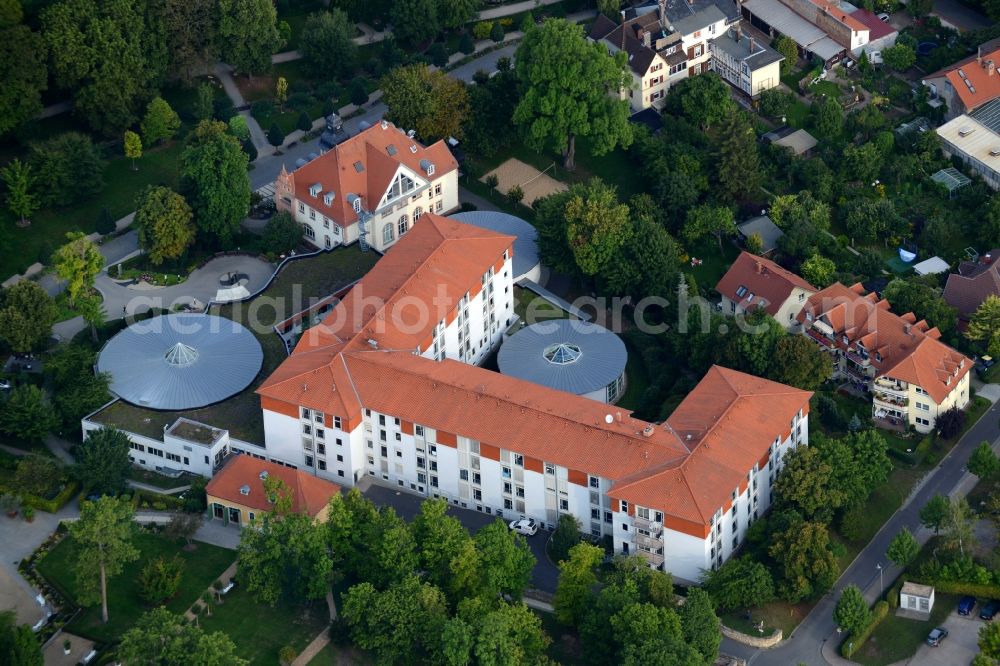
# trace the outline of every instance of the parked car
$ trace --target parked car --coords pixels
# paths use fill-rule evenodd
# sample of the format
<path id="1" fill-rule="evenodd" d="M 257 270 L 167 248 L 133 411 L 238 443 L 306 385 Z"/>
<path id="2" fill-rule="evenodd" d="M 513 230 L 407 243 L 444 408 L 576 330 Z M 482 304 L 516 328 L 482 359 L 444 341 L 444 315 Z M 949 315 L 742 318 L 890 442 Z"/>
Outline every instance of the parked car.
<path id="1" fill-rule="evenodd" d="M 0 390 L 4 390 L 4 391 L 12 389 L 12 384 L 10 380 L 0 379 Z"/>
<path id="2" fill-rule="evenodd" d="M 949 632 L 943 627 L 938 627 L 931 631 L 926 640 L 927 644 L 932 647 L 938 647 L 943 640 L 948 636 Z"/>
<path id="3" fill-rule="evenodd" d="M 963 596 L 958 603 L 958 614 L 967 616 L 971 614 L 976 604 L 975 596 Z"/>
<path id="4" fill-rule="evenodd" d="M 975 360 L 975 368 L 979 376 L 984 376 L 995 363 L 995 360 L 990 356 L 984 355 Z"/>
<path id="5" fill-rule="evenodd" d="M 888 23 L 890 19 L 890 15 L 886 13 L 881 13 L 877 15 L 879 19 L 883 22 L 884 22 Z"/>
<path id="6" fill-rule="evenodd" d="M 527 536 L 532 536 L 536 534 L 538 530 L 538 526 L 534 519 L 529 518 L 511 521 L 508 526 L 511 530 Z"/>
<path id="7" fill-rule="evenodd" d="M 989 621 L 994 619 L 995 615 L 1000 611 L 1000 601 L 996 600 L 991 600 L 983 606 L 980 612 L 979 616 L 981 619 Z"/>

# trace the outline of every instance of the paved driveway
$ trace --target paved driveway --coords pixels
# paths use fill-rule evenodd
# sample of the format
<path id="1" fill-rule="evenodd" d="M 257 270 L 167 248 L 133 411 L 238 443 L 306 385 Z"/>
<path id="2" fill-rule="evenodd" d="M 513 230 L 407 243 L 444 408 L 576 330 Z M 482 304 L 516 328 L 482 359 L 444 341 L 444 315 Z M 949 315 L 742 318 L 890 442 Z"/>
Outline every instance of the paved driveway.
<path id="1" fill-rule="evenodd" d="M 956 611 L 952 611 L 941 625 L 949 631 L 949 636 L 936 648 L 930 647 L 924 642 L 908 663 L 923 666 L 953 666 L 970 663 L 979 650 L 977 645 L 979 629 L 985 624 L 975 616 L 969 617 L 959 615 Z M 928 633 L 934 628 L 928 624 Z M 979 607 L 975 609 L 978 614 Z"/>
<path id="2" fill-rule="evenodd" d="M 421 502 L 426 498 L 411 493 L 380 484 L 372 483 L 363 493 L 378 505 L 393 507 L 399 515 L 408 521 L 412 520 L 419 511 Z M 535 536 L 526 538 L 536 559 L 536 564 L 532 573 L 531 585 L 537 589 L 547 592 L 554 593 L 558 579 L 559 572 L 556 566 L 550 562 L 544 551 L 546 543 L 552 532 L 540 530 Z M 472 510 L 463 509 L 450 505 L 448 513 L 457 518 L 469 531 L 474 533 L 486 525 L 496 520 L 497 516 L 492 516 Z"/>

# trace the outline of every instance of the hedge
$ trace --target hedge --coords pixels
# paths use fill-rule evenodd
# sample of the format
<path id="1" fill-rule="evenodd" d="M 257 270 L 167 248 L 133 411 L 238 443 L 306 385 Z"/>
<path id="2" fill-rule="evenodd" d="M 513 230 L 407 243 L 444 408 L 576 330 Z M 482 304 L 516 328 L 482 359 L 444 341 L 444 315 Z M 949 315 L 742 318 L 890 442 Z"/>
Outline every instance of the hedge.
<path id="1" fill-rule="evenodd" d="M 929 585 L 933 585 L 936 591 L 948 594 L 965 595 L 973 596 L 981 598 L 1000 598 L 1000 585 L 996 584 L 981 584 L 956 581 L 939 581 L 924 583 Z"/>
<path id="2" fill-rule="evenodd" d="M 175 496 L 155 493 L 138 489 L 134 489 L 132 499 L 132 503 L 135 508 L 139 510 L 141 502 L 145 502 L 152 506 L 154 510 L 177 509 L 183 508 L 185 501 Z"/>
<path id="3" fill-rule="evenodd" d="M 899 582 L 890 589 L 886 599 L 891 610 L 897 609 L 899 601 L 899 597 L 903 583 Z"/>
<path id="4" fill-rule="evenodd" d="M 34 509 L 51 513 L 57 513 L 79 490 L 79 484 L 75 481 L 67 481 L 66 485 L 56 496 L 51 499 L 47 499 L 33 495 L 18 492 L 4 486 L 0 486 L 0 493 L 7 492 L 19 496 L 22 506 L 29 506 Z"/>
<path id="5" fill-rule="evenodd" d="M 880 601 L 873 606 L 871 618 L 867 626 L 860 632 L 857 635 L 849 634 L 840 647 L 841 655 L 846 658 L 851 658 L 864 644 L 880 623 L 885 619 L 888 614 L 889 606 L 886 601 Z"/>

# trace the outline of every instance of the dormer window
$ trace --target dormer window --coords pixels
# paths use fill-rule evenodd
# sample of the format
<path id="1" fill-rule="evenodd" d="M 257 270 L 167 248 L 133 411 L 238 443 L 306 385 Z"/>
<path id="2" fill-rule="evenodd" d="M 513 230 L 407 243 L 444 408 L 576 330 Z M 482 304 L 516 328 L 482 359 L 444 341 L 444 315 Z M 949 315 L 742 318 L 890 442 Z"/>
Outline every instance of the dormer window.
<path id="1" fill-rule="evenodd" d="M 334 192 L 329 191 L 324 194 L 324 205 L 328 206 L 332 205 L 335 197 Z"/>
<path id="2" fill-rule="evenodd" d="M 813 316 L 811 312 L 807 312 L 806 315 L 806 320 L 812 322 L 813 320 Z"/>
<path id="3" fill-rule="evenodd" d="M 435 167 L 433 163 L 423 158 L 420 162 L 420 168 L 429 176 L 433 175 L 435 171 Z"/>
<path id="4" fill-rule="evenodd" d="M 319 183 L 315 183 L 309 187 L 309 193 L 311 197 L 317 197 L 319 193 L 322 189 L 322 185 Z"/>
<path id="5" fill-rule="evenodd" d="M 742 285 L 737 288 L 736 292 L 736 296 L 739 298 L 743 298 L 746 294 L 748 290 L 745 286 Z"/>
<path id="6" fill-rule="evenodd" d="M 845 346 L 849 345 L 849 339 L 847 335 L 843 335 L 842 337 L 842 341 Z"/>
<path id="7" fill-rule="evenodd" d="M 874 355 L 875 361 L 881 363 L 883 359 L 880 353 L 881 352 L 876 351 Z"/>
<path id="8" fill-rule="evenodd" d="M 244 496 L 248 496 L 250 493 L 250 489 L 249 485 L 244 485 L 240 487 L 240 494 Z"/>

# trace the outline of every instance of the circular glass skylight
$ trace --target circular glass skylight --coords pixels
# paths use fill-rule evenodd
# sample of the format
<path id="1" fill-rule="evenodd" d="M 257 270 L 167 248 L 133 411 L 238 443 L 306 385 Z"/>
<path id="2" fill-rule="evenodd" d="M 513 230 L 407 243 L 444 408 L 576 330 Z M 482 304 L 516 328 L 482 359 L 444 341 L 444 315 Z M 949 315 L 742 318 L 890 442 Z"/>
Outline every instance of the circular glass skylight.
<path id="1" fill-rule="evenodd" d="M 192 347 L 178 341 L 174 346 L 170 347 L 165 354 L 165 361 L 170 365 L 178 367 L 185 367 L 193 364 L 198 358 L 198 352 Z"/>

